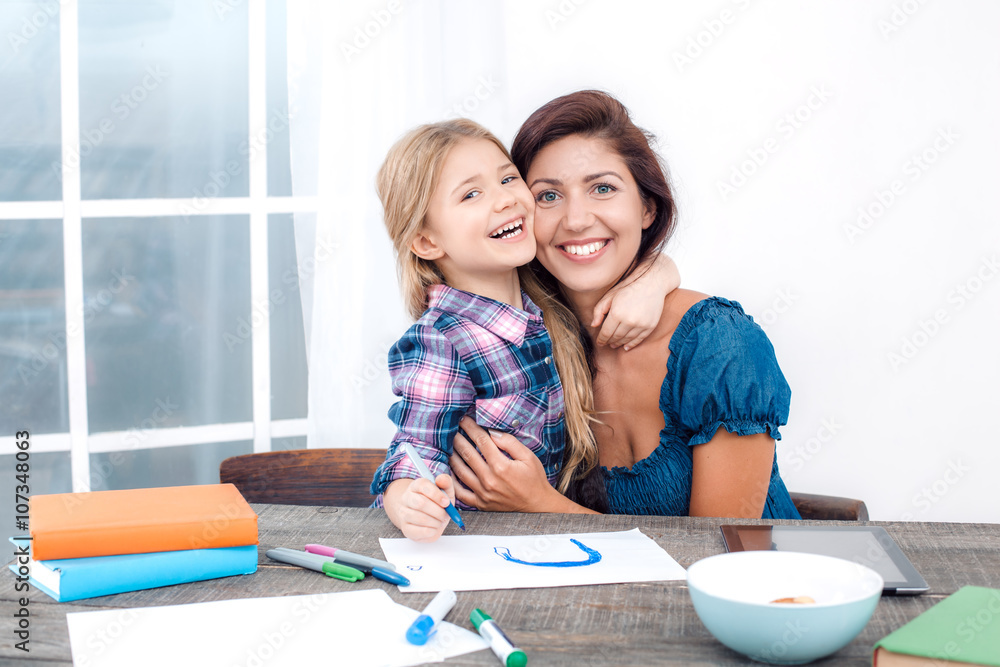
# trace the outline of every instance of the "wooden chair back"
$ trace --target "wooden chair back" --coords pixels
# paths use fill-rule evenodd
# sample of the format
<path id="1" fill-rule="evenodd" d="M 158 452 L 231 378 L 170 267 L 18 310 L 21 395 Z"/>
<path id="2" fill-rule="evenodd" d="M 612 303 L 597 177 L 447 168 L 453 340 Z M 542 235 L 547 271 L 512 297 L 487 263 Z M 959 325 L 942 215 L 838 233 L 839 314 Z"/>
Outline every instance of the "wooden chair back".
<path id="1" fill-rule="evenodd" d="M 225 459 L 220 466 L 220 482 L 234 484 L 248 502 L 256 503 L 353 507 L 368 507 L 374 499 L 369 490 L 375 470 L 385 460 L 386 449 L 332 448 L 328 449 L 303 449 L 243 455 Z M 803 519 L 853 521 L 868 521 L 869 515 L 865 502 L 856 499 L 791 492 L 791 498 Z"/>
<path id="2" fill-rule="evenodd" d="M 846 521 L 869 521 L 868 509 L 864 501 L 841 497 L 789 492 L 793 503 L 803 519 L 833 520 Z"/>
<path id="3" fill-rule="evenodd" d="M 248 502 L 254 503 L 354 507 L 368 507 L 374 500 L 369 491 L 375 470 L 385 459 L 386 449 L 331 448 L 293 450 L 250 454 L 228 458 L 220 464 L 220 482 L 234 484 Z"/>

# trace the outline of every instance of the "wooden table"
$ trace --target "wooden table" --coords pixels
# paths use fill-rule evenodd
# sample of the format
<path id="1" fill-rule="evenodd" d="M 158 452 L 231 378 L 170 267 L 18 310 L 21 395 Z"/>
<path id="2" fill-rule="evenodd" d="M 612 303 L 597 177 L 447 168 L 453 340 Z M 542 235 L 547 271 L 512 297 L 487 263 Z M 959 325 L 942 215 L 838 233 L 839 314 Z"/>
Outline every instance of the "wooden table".
<path id="1" fill-rule="evenodd" d="M 449 619 L 466 628 L 470 611 L 477 606 L 486 609 L 528 654 L 531 665 L 758 665 L 718 643 L 704 627 L 694 612 L 684 581 L 556 588 L 461 592 Z M 20 664 L 29 667 L 71 664 L 66 612 L 178 604 L 238 598 L 310 594 L 382 587 L 397 602 L 420 609 L 434 596 L 430 593 L 401 594 L 394 586 L 369 578 L 358 584 L 350 584 L 268 560 L 263 552 L 277 546 L 301 548 L 308 542 L 327 543 L 360 553 L 381 554 L 377 538 L 400 536 L 381 510 L 348 508 L 254 505 L 259 515 L 259 570 L 255 574 L 58 604 L 33 588 L 30 593 L 30 655 L 13 649 L 11 613 L 16 603 L 13 574 L 6 569 L 0 595 L 3 606 L 0 664 Z M 871 522 L 885 527 L 932 587 L 931 593 L 915 597 L 883 597 L 867 627 L 851 644 L 817 665 L 870 665 L 872 644 L 965 584 L 1000 588 L 1000 524 L 909 523 Z M 686 567 L 702 558 L 725 551 L 718 525 L 738 521 L 700 518 L 477 513 L 464 514 L 470 534 L 551 534 L 627 530 L 638 527 Z M 445 664 L 498 666 L 499 662 L 488 650 L 449 659 Z"/>

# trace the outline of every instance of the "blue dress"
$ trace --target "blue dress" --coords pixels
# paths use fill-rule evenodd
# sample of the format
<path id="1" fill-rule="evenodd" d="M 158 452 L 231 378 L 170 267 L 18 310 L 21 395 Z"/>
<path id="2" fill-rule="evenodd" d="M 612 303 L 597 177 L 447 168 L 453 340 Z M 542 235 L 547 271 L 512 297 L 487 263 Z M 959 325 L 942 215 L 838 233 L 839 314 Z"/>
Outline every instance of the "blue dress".
<path id="1" fill-rule="evenodd" d="M 685 313 L 670 340 L 666 376 L 661 387 L 659 404 L 665 420 L 658 447 L 647 457 L 630 467 L 603 468 L 610 513 L 688 516 L 692 474 L 692 447 L 710 441 L 719 427 L 740 435 L 767 433 L 776 440 L 781 438 L 778 427 L 787 423 L 790 398 L 790 389 L 777 363 L 772 346 L 764 333 L 736 302 L 713 296 L 696 303 Z M 800 519 L 779 473 L 775 454 L 768 492 L 762 515 L 765 519 Z"/>

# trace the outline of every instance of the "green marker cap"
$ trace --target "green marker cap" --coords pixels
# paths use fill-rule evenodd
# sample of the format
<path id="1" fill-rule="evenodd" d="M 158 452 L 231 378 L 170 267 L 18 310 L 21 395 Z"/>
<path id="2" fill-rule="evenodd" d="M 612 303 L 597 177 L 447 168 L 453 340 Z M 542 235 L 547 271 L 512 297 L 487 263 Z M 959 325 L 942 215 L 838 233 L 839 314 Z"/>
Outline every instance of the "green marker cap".
<path id="1" fill-rule="evenodd" d="M 492 620 L 491 616 L 487 614 L 480 609 L 476 608 L 471 612 L 470 616 L 470 620 L 474 626 L 474 628 L 478 631 L 480 626 L 483 622 L 488 620 Z"/>
<path id="2" fill-rule="evenodd" d="M 526 653 L 522 650 L 513 646 L 498 627 L 497 628 L 501 635 L 513 649 L 506 657 L 505 667 L 526 667 L 528 661 Z M 492 619 L 489 615 L 476 607 L 470 614 L 470 620 L 478 632 L 481 624 Z"/>
<path id="3" fill-rule="evenodd" d="M 506 667 L 526 667 L 527 663 L 527 655 L 520 649 L 515 649 L 507 658 L 506 663 Z"/>
<path id="4" fill-rule="evenodd" d="M 351 582 L 358 581 L 364 579 L 364 573 L 360 570 L 346 565 L 333 562 L 324 562 L 322 565 L 323 572 L 332 577 Z"/>

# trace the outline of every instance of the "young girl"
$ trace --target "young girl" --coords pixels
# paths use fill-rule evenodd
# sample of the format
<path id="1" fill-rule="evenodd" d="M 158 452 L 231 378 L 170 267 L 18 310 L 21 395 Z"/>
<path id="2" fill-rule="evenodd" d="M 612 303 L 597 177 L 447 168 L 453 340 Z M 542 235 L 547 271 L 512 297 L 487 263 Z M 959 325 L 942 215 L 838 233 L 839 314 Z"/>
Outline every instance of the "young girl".
<path id="1" fill-rule="evenodd" d="M 394 393 L 402 398 L 388 411 L 398 430 L 370 488 L 393 522 L 409 539 L 435 541 L 450 521 L 444 509 L 455 496 L 448 460 L 460 418 L 470 413 L 484 427 L 513 434 L 537 455 L 551 484 L 564 491 L 579 472 L 594 466 L 598 450 L 589 426 L 593 408 L 585 400 L 589 372 L 578 335 L 579 323 L 570 311 L 544 291 L 526 265 L 536 256 L 533 232 L 534 200 L 500 140 L 470 120 L 461 119 L 417 127 L 393 146 L 378 173 L 377 190 L 384 209 L 386 226 L 394 245 L 404 298 L 411 315 L 417 320 L 388 353 Z M 662 308 L 663 297 L 680 282 L 668 257 L 657 272 L 640 280 L 661 287 L 639 311 Z M 406 442 L 412 443 L 436 478 L 435 484 L 420 478 L 403 450 Z"/>

